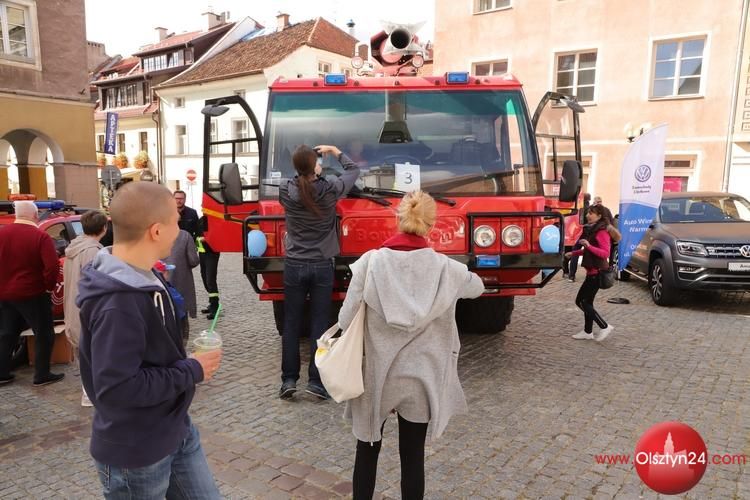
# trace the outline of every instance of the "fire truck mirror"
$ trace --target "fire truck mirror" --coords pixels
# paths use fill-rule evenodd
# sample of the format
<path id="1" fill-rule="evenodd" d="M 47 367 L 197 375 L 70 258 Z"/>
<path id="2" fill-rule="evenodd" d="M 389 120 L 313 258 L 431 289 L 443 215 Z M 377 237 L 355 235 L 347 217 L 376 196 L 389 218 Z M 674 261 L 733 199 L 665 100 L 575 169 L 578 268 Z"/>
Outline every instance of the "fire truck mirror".
<path id="1" fill-rule="evenodd" d="M 220 166 L 219 177 L 222 197 L 226 205 L 237 205 L 243 203 L 242 190 L 242 181 L 237 163 L 227 163 Z"/>
<path id="2" fill-rule="evenodd" d="M 581 188 L 582 176 L 582 168 L 580 162 L 573 160 L 566 160 L 563 165 L 562 173 L 560 177 L 560 188 L 558 198 L 560 202 L 574 202 L 578 197 Z"/>

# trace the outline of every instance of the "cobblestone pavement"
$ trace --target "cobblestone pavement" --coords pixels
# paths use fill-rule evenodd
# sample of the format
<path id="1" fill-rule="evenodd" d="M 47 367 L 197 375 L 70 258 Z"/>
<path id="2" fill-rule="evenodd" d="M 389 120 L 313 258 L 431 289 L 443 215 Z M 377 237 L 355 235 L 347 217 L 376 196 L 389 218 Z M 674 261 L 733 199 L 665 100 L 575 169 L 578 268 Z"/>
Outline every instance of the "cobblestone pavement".
<path id="1" fill-rule="evenodd" d="M 677 308 L 658 308 L 651 303 L 643 283 L 622 283 L 601 294 L 597 302 L 604 317 L 616 326 L 611 338 L 602 343 L 571 340 L 570 335 L 580 330 L 583 316 L 572 304 L 578 285 L 557 278 L 536 297 L 517 298 L 513 321 L 504 335 L 464 337 L 459 366 L 471 413 L 453 419 L 442 439 L 427 446 L 427 498 L 656 498 L 641 482 L 631 465 L 596 465 L 593 454 L 631 453 L 640 435 L 655 422 L 678 419 L 699 430 L 711 453 L 750 454 L 750 295 L 691 295 Z M 280 346 L 269 303 L 259 303 L 241 273 L 239 256 L 227 254 L 221 258 L 220 281 L 226 313 L 218 325 L 226 343 L 223 366 L 215 379 L 199 388 L 191 413 L 201 432 L 208 457 L 223 494 L 232 498 L 335 498 L 350 495 L 355 442 L 338 405 L 301 396 L 291 403 L 278 400 Z M 100 488 L 87 450 L 91 410 L 79 407 L 80 381 L 76 367 L 64 366 L 65 381 L 45 388 L 32 388 L 30 368 L 17 371 L 18 381 L 0 388 L 0 498 L 83 498 L 100 496 Z M 750 480 L 746 466 L 709 466 L 700 484 L 687 494 L 689 498 L 750 498 Z M 400 498 L 396 424 L 388 422 L 382 451 L 377 489 L 384 498 Z M 612 305 L 603 300 L 612 296 L 628 297 L 631 305 Z M 207 321 L 196 320 L 193 331 L 207 327 Z"/>

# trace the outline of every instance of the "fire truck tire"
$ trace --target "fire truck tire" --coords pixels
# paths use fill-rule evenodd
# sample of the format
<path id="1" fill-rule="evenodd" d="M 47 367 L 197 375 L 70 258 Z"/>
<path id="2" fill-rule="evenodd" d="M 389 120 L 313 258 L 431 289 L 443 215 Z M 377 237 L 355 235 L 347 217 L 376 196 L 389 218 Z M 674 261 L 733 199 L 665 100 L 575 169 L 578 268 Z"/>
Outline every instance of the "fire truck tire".
<path id="1" fill-rule="evenodd" d="M 284 301 L 273 301 L 273 311 L 275 324 L 278 333 L 280 337 L 283 333 L 284 317 Z M 309 301 L 305 306 L 303 314 L 303 330 L 301 336 L 309 338 L 310 334 L 309 328 L 310 322 L 310 318 Z M 331 306 L 329 326 L 331 326 L 337 322 L 339 312 L 343 303 L 342 301 L 333 301 Z"/>
<path id="2" fill-rule="evenodd" d="M 514 306 L 514 297 L 483 297 L 485 298 L 459 300 L 456 309 L 456 319 L 459 332 L 466 334 L 495 334 L 503 331 L 510 322 Z"/>

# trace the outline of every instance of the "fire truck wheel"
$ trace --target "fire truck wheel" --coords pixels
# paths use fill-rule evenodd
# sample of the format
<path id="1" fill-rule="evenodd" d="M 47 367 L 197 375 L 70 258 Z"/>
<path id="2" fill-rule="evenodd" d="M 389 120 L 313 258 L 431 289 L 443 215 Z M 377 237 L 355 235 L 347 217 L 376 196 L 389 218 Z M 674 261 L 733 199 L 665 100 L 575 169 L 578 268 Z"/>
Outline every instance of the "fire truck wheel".
<path id="1" fill-rule="evenodd" d="M 456 319 L 459 332 L 466 334 L 495 334 L 503 331 L 510 322 L 514 304 L 514 297 L 486 297 L 475 299 L 458 300 L 456 310 Z"/>
<path id="2" fill-rule="evenodd" d="M 273 309 L 274 319 L 278 334 L 281 336 L 283 332 L 284 318 L 284 301 L 273 301 Z M 303 329 L 300 336 L 309 338 L 310 334 L 309 328 L 310 324 L 310 317 L 309 302 L 306 302 L 303 314 Z M 338 321 L 338 314 L 344 301 L 333 301 L 331 305 L 330 318 L 329 325 L 331 326 Z"/>

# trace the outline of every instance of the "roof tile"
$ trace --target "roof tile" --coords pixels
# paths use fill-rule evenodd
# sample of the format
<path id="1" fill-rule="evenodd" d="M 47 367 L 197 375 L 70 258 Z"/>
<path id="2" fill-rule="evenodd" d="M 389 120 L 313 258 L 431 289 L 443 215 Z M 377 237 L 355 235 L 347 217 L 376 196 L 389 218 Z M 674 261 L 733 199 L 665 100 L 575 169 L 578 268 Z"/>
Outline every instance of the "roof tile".
<path id="1" fill-rule="evenodd" d="M 257 73 L 279 62 L 303 45 L 347 56 L 352 55 L 356 41 L 354 37 L 322 18 L 317 18 L 295 24 L 280 31 L 242 41 L 206 60 L 161 85 L 163 87 L 186 85 L 212 80 Z"/>

